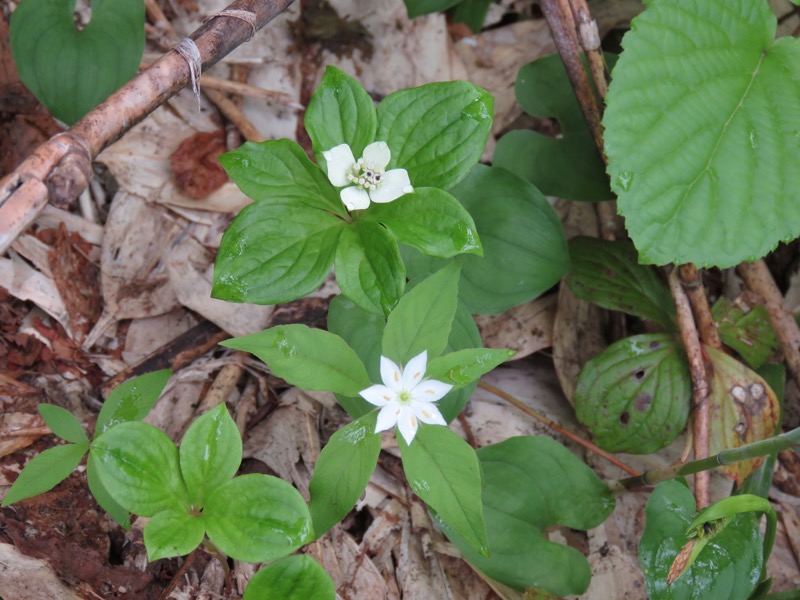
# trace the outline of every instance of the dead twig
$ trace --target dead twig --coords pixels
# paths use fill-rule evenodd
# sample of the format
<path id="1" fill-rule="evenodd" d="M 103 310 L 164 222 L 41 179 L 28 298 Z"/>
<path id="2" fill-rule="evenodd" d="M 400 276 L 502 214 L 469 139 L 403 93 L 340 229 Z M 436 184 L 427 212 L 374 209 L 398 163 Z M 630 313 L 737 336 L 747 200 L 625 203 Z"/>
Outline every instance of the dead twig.
<path id="1" fill-rule="evenodd" d="M 717 327 L 713 319 L 701 276 L 695 265 L 689 263 L 678 266 L 678 275 L 691 306 L 695 322 L 699 331 L 700 340 L 705 344 L 719 350 L 722 346 Z"/>
<path id="2" fill-rule="evenodd" d="M 56 205 L 67 206 L 87 187 L 91 174 L 91 160 L 98 154 L 190 82 L 190 69 L 186 60 L 175 51 L 170 51 L 150 67 L 135 77 L 77 123 L 68 131 L 55 136 L 40 146 L 10 174 L 0 180 L 0 253 L 4 252 L 22 231 L 29 226 L 47 203 L 47 198 Z M 205 70 L 251 37 L 254 28 L 260 29 L 290 5 L 293 0 L 237 0 L 227 9 L 253 13 L 254 27 L 242 19 L 216 15 L 189 36 L 196 46 L 201 58 L 201 71 Z"/>
<path id="3" fill-rule="evenodd" d="M 709 417 L 708 402 L 710 391 L 702 349 L 690 304 L 679 279 L 677 269 L 671 269 L 668 278 L 669 286 L 675 303 L 678 325 L 682 342 L 687 355 L 692 384 L 693 426 L 693 443 L 695 459 L 700 459 L 708 456 L 710 444 Z M 698 510 L 710 504 L 709 485 L 709 472 L 703 471 L 695 474 L 695 494 Z"/>
<path id="4" fill-rule="evenodd" d="M 559 434 L 580 445 L 608 461 L 634 477 L 639 475 L 635 470 L 621 461 L 611 454 L 601 449 L 595 445 L 561 426 L 525 404 L 512 395 L 494 386 L 483 381 L 479 381 L 477 386 L 499 397 L 508 402 L 515 407 Z"/>
<path id="5" fill-rule="evenodd" d="M 769 315 L 770 320 L 782 349 L 789 372 L 796 384 L 800 387 L 800 328 L 794 318 L 784 307 L 782 295 L 763 259 L 751 263 L 742 263 L 736 268 L 748 289 L 760 296 Z"/>

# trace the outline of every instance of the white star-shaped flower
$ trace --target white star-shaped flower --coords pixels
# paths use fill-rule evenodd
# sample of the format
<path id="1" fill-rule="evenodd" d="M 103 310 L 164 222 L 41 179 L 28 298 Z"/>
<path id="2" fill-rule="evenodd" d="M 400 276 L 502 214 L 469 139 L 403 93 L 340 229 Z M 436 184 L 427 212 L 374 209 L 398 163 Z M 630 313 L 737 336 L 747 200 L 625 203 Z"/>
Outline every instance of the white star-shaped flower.
<path id="1" fill-rule="evenodd" d="M 384 171 L 391 158 L 391 151 L 385 142 L 378 141 L 370 144 L 364 149 L 362 158 L 356 160 L 348 144 L 342 144 L 322 153 L 327 162 L 329 180 L 336 187 L 350 186 L 340 190 L 340 198 L 349 211 L 368 208 L 370 202 L 388 203 L 407 193 L 414 192 L 406 169 L 395 169 Z"/>
<path id="2" fill-rule="evenodd" d="M 427 362 L 427 350 L 410 360 L 403 370 L 388 358 L 381 356 L 380 369 L 383 385 L 376 384 L 360 392 L 361 397 L 370 403 L 381 408 L 377 420 L 375 433 L 387 430 L 397 425 L 406 443 L 410 445 L 417 432 L 419 422 L 446 426 L 446 422 L 438 409 L 433 403 L 441 399 L 452 389 L 451 385 L 434 380 L 423 380 Z"/>

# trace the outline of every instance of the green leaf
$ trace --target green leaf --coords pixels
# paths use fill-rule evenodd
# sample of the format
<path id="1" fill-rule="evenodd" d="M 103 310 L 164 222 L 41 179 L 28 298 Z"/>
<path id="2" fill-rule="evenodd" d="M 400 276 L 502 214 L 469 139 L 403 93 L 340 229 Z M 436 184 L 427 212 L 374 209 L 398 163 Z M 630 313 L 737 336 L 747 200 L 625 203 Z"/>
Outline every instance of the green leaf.
<path id="1" fill-rule="evenodd" d="M 322 567 L 308 555 L 297 555 L 287 557 L 274 562 L 259 570 L 252 578 L 248 584 L 243 600 L 335 600 L 335 588 L 332 579 Z"/>
<path id="2" fill-rule="evenodd" d="M 737 351 L 753 369 L 758 369 L 773 355 L 780 349 L 775 332 L 770 323 L 768 312 L 763 305 L 757 304 L 746 311 L 739 305 L 735 305 L 724 296 L 719 298 L 712 308 L 712 316 L 717 325 L 720 338 L 724 344 Z"/>
<path id="3" fill-rule="evenodd" d="M 76 444 L 83 444 L 88 448 L 89 440 L 82 427 L 80 422 L 74 415 L 64 408 L 51 404 L 39 404 L 38 409 L 46 425 L 52 430 L 54 434 L 67 441 Z"/>
<path id="4" fill-rule="evenodd" d="M 573 200 L 598 201 L 612 198 L 607 174 L 574 93 L 559 54 L 550 54 L 526 65 L 518 72 L 515 88 L 517 101 L 526 113 L 541 118 L 556 117 L 560 126 L 560 135 L 555 139 L 530 130 L 513 130 L 499 140 L 493 156 L 493 165 L 506 169 L 531 182 L 545 194 Z M 606 58 L 609 68 L 615 63 L 615 57 L 607 53 Z"/>
<path id="5" fill-rule="evenodd" d="M 377 411 L 373 411 L 345 426 L 333 434 L 318 458 L 309 486 L 311 498 L 309 507 L 315 533 L 319 537 L 344 518 L 355 505 L 366 486 L 375 468 L 381 448 L 381 436 L 375 433 Z"/>
<path id="6" fill-rule="evenodd" d="M 250 474 L 237 477 L 220 486 L 209 496 L 202 516 L 209 537 L 216 547 L 231 558 L 248 562 L 265 562 L 286 556 L 314 538 L 308 508 L 299 492 L 288 483 L 275 477 L 258 474 Z"/>
<path id="7" fill-rule="evenodd" d="M 516 353 L 512 350 L 484 348 L 473 348 L 450 353 L 432 360 L 428 365 L 425 378 L 434 379 L 452 385 L 456 388 L 462 387 L 471 383 L 507 360 Z"/>
<path id="8" fill-rule="evenodd" d="M 404 0 L 407 10 L 409 19 L 412 19 L 423 15 L 446 10 L 459 3 L 462 0 Z"/>
<path id="9" fill-rule="evenodd" d="M 452 195 L 438 188 L 416 188 L 413 194 L 407 194 L 390 203 L 372 205 L 370 210 L 365 212 L 363 218 L 381 223 L 387 227 L 399 242 L 412 246 L 426 255 L 447 258 L 463 253 L 482 255 L 482 248 L 474 222 L 469 213 Z"/>
<path id="10" fill-rule="evenodd" d="M 238 214 L 223 236 L 215 264 L 212 296 L 223 300 L 261 304 L 273 304 L 294 300 L 316 290 L 327 276 L 333 262 L 335 248 L 346 222 L 327 212 L 312 208 L 296 199 L 274 198 L 268 201 L 257 202 L 246 207 Z"/>
<path id="11" fill-rule="evenodd" d="M 99 480 L 115 501 L 126 510 L 141 516 L 150 517 L 166 509 L 186 510 L 191 504 L 179 467 L 178 451 L 173 442 L 162 432 L 149 424 L 137 421 L 129 421 L 113 427 L 92 442 L 90 451 L 93 458 Z"/>
<path id="12" fill-rule="evenodd" d="M 428 278 L 404 295 L 396 307 L 388 317 L 382 344 L 382 355 L 401 365 L 427 349 L 429 361 L 439 355 L 446 347 L 457 307 L 459 269 L 457 265 L 449 265 Z"/>
<path id="13" fill-rule="evenodd" d="M 375 136 L 377 119 L 373 100 L 357 80 L 335 67 L 327 66 L 320 85 L 313 94 L 305 114 L 305 127 L 312 141 L 313 150 L 319 164 L 324 164 L 323 152 L 343 143 L 348 144 L 357 160 L 362 155 L 364 148 L 370 143 L 376 140 Z"/>
<path id="14" fill-rule="evenodd" d="M 335 264 L 337 282 L 345 295 L 368 311 L 378 314 L 387 315 L 396 305 L 405 288 L 405 267 L 400 255 L 397 242 L 387 230 L 380 224 L 360 219 L 343 231 L 336 251 Z"/>
<path id="15" fill-rule="evenodd" d="M 129 421 L 138 421 L 145 418 L 157 400 L 172 374 L 171 370 L 166 369 L 138 376 L 122 383 L 111 392 L 101 408 L 95 427 L 94 434 L 96 438 L 115 425 L 121 423 Z"/>
<path id="16" fill-rule="evenodd" d="M 485 90 L 465 81 L 426 84 L 417 88 L 402 90 L 389 95 L 378 106 L 378 125 L 376 139 L 387 143 L 393 156 L 388 168 L 397 167 L 407 169 L 413 187 L 436 187 L 447 189 L 461 181 L 478 162 L 482 154 L 491 129 L 493 114 L 493 97 Z"/>
<path id="17" fill-rule="evenodd" d="M 492 4 L 492 0 L 462 0 L 457 4 L 453 13 L 453 22 L 458 23 L 464 23 L 470 28 L 473 33 L 480 33 L 487 15 L 489 8 Z"/>
<path id="18" fill-rule="evenodd" d="M 591 431 L 595 443 L 608 452 L 626 452 L 638 454 L 648 454 L 666 446 L 683 431 L 688 417 L 691 394 L 691 383 L 687 361 L 679 341 L 670 335 L 658 334 L 644 334 L 626 338 L 615 343 L 586 363 L 580 373 L 575 396 L 576 417 Z"/>
<path id="19" fill-rule="evenodd" d="M 80 32 L 76 29 L 73 19 L 74 0 L 23 0 L 13 14 L 10 27 L 10 45 L 20 79 L 55 117 L 71 125 L 104 100 L 113 92 L 137 73 L 144 48 L 145 38 L 144 26 L 145 18 L 144 3 L 140 0 L 94 0 L 91 5 L 91 20 Z"/>
<path id="20" fill-rule="evenodd" d="M 580 235 L 568 242 L 572 261 L 572 268 L 568 281 L 570 288 L 578 297 L 608 309 L 624 312 L 652 321 L 667 330 L 675 330 L 675 308 L 668 288 L 654 267 L 638 264 L 636 250 L 628 240 L 610 241 Z"/>
<path id="21" fill-rule="evenodd" d="M 2 503 L 3 507 L 22 500 L 47 492 L 69 476 L 78 465 L 89 447 L 85 444 L 68 444 L 53 447 L 43 451 L 28 462 L 4 497 Z"/>
<path id="22" fill-rule="evenodd" d="M 657 486 L 647 503 L 645 529 L 639 544 L 639 559 L 649 597 L 653 600 L 678 600 L 718 598 L 729 600 L 746 599 L 761 578 L 762 548 L 757 520 L 751 515 L 733 516 L 729 525 L 709 540 L 693 565 L 669 586 L 666 581 L 671 566 L 680 549 L 688 542 L 687 531 L 695 516 L 695 503 L 691 491 L 684 485 L 676 481 L 666 481 Z"/>
<path id="23" fill-rule="evenodd" d="M 488 543 L 481 502 L 482 479 L 480 466 L 474 450 L 454 432 L 443 426 L 420 424 L 416 436 L 409 446 L 402 437 L 398 436 L 404 471 L 412 490 L 451 528 L 464 538 L 471 547 L 484 556 L 488 553 Z"/>
<path id="24" fill-rule="evenodd" d="M 215 489 L 233 477 L 239 468 L 242 458 L 242 440 L 238 429 L 228 412 L 227 406 L 223 403 L 195 420 L 182 438 L 179 454 L 181 472 L 194 507 L 202 507 L 208 495 Z"/>
<path id="25" fill-rule="evenodd" d="M 445 525 L 445 533 L 458 547 L 468 561 L 492 578 L 516 589 L 523 590 L 528 587 L 540 587 L 560 597 L 585 592 L 592 577 L 588 562 L 580 552 L 570 547 L 549 541 L 545 532 L 556 524 L 583 531 L 598 526 L 614 511 L 614 496 L 592 470 L 563 446 L 546 437 L 514 437 L 500 443 L 482 448 L 477 452 L 484 475 L 483 504 L 490 551 L 489 558 L 482 556 Z"/>
<path id="26" fill-rule="evenodd" d="M 311 329 L 304 325 L 294 324 L 273 327 L 258 333 L 221 342 L 222 346 L 250 352 L 267 364 L 275 375 L 302 389 L 317 391 L 330 391 L 346 395 L 356 395 L 371 384 L 364 366 L 353 349 L 337 336 L 324 330 Z"/>
<path id="27" fill-rule="evenodd" d="M 269 201 L 273 198 L 279 198 L 301 202 L 312 208 L 320 209 L 346 216 L 347 212 L 336 191 L 320 168 L 310 161 L 304 150 L 296 142 L 283 139 L 254 143 L 249 141 L 237 149 L 220 156 L 220 162 L 230 177 L 245 194 L 257 201 Z"/>
<path id="28" fill-rule="evenodd" d="M 767 2 L 747 0 L 688 0 L 684 2 L 654 1 L 631 23 L 632 29 L 623 40 L 624 52 L 614 70 L 603 121 L 609 175 L 628 229 L 644 263 L 693 263 L 726 267 L 763 256 L 782 240 L 790 241 L 800 233 L 800 204 L 796 201 L 800 182 L 800 136 L 797 125 L 800 120 L 800 41 L 788 37 L 775 40 L 776 19 Z"/>
<path id="29" fill-rule="evenodd" d="M 130 513 L 117 503 L 111 496 L 101 482 L 97 474 L 97 467 L 94 459 L 90 453 L 87 458 L 87 466 L 86 473 L 88 486 L 95 500 L 106 513 L 126 531 L 130 530 Z"/>
<path id="30" fill-rule="evenodd" d="M 175 557 L 189 554 L 201 544 L 205 535 L 205 528 L 201 519 L 190 514 L 184 510 L 168 509 L 155 514 L 144 528 L 144 541 L 149 562 L 152 562 L 159 559 Z"/>
<path id="31" fill-rule="evenodd" d="M 533 185 L 503 169 L 478 165 L 463 182 L 450 191 L 472 216 L 481 237 L 484 257 L 465 255 L 457 259 L 462 265 L 462 277 L 459 286 L 460 298 L 473 314 L 499 313 L 538 296 L 557 283 L 569 268 L 569 256 L 565 234 L 554 209 Z M 410 277 L 417 278 L 441 268 L 445 261 L 424 256 L 404 247 L 402 253 Z"/>

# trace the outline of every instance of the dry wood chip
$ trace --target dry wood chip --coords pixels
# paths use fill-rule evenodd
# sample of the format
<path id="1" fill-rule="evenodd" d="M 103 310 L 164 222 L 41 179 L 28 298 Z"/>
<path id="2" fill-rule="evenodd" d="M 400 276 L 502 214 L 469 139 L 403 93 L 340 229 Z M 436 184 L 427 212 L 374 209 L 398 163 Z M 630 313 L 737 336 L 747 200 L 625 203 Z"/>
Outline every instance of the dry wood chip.
<path id="1" fill-rule="evenodd" d="M 0 258 L 0 280 L 11 295 L 21 300 L 29 300 L 38 306 L 62 325 L 68 333 L 70 332 L 69 313 L 53 280 L 32 268 L 20 259 Z"/>

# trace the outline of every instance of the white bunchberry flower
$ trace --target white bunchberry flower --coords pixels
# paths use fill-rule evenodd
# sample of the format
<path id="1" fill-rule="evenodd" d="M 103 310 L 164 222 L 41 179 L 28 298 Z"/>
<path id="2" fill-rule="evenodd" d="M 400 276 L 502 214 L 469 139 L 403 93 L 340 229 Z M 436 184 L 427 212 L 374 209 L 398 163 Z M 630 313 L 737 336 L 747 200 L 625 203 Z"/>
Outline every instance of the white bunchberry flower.
<path id="1" fill-rule="evenodd" d="M 452 389 L 451 385 L 434 380 L 423 380 L 427 362 L 427 350 L 410 360 L 404 370 L 386 357 L 381 356 L 380 369 L 383 385 L 376 384 L 360 392 L 361 397 L 370 403 L 381 408 L 377 420 L 375 433 L 390 429 L 396 424 L 406 443 L 410 445 L 416 434 L 419 422 L 446 426 L 446 422 L 438 409 L 433 403 L 441 399 Z"/>
<path id="2" fill-rule="evenodd" d="M 362 158 L 356 161 L 352 151 L 348 144 L 342 144 L 322 153 L 327 162 L 328 178 L 335 187 L 345 187 L 340 192 L 340 198 L 349 211 L 368 208 L 370 202 L 388 203 L 407 193 L 414 192 L 406 169 L 395 169 L 384 171 L 391 158 L 391 151 L 385 142 L 378 141 L 370 144 L 364 149 Z"/>

